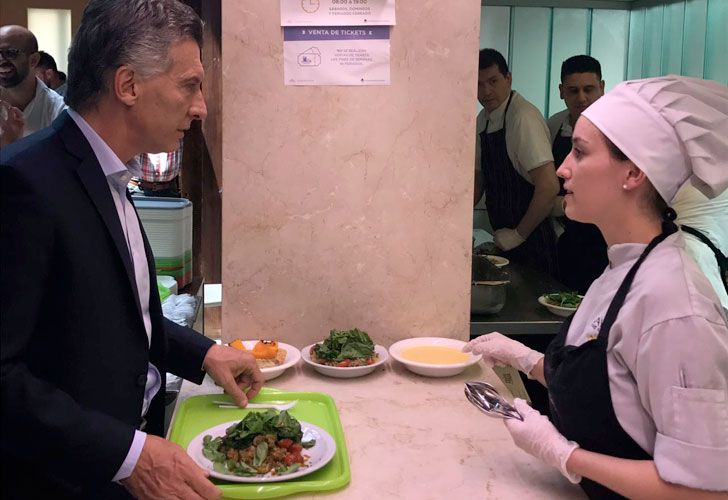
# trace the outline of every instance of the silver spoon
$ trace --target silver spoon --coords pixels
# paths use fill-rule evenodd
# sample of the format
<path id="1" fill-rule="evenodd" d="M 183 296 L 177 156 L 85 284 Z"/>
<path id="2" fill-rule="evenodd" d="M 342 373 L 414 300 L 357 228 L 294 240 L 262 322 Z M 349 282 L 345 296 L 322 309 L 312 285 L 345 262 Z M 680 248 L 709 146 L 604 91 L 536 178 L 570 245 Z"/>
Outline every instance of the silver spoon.
<path id="1" fill-rule="evenodd" d="M 514 418 L 523 421 L 523 418 L 515 407 L 502 398 L 493 386 L 485 382 L 473 381 L 465 382 L 464 392 L 467 399 L 480 410 L 487 415 L 498 418 Z"/>

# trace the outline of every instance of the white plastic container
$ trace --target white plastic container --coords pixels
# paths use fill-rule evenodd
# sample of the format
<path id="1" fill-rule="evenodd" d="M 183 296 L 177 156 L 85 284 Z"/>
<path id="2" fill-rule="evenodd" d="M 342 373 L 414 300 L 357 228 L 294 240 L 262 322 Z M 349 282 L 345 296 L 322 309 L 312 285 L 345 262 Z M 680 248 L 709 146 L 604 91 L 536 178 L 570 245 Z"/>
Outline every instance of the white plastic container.
<path id="1" fill-rule="evenodd" d="M 133 199 L 154 255 L 156 271 L 158 275 L 164 275 L 174 277 L 181 288 L 192 281 L 192 204 L 188 199 L 180 198 L 133 196 Z"/>

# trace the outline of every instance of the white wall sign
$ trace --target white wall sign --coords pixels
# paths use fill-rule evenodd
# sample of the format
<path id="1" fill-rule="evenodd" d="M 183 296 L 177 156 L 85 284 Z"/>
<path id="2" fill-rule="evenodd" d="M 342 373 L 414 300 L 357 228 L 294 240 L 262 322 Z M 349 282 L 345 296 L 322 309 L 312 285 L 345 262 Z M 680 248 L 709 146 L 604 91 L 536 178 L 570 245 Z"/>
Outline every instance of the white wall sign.
<path id="1" fill-rule="evenodd" d="M 389 26 L 373 26 L 369 27 L 353 26 L 340 27 L 284 27 L 284 77 L 286 85 L 390 85 L 390 51 Z"/>
<path id="2" fill-rule="evenodd" d="M 395 0 L 280 0 L 281 10 L 281 26 L 342 26 L 365 25 L 395 25 Z"/>

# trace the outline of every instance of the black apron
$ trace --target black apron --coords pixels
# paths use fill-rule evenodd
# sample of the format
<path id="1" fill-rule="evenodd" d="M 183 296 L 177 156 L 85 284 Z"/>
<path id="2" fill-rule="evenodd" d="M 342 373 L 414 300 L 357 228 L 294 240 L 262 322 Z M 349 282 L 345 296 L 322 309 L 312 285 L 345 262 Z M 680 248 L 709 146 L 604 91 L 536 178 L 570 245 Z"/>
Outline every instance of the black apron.
<path id="1" fill-rule="evenodd" d="M 728 292 L 728 259 L 713 243 L 708 237 L 698 230 L 690 226 L 684 225 L 679 226 L 683 231 L 696 237 L 710 248 L 716 257 L 722 282 L 727 292 Z"/>
<path id="2" fill-rule="evenodd" d="M 506 118 L 513 94 L 511 92 L 504 114 L 503 129 L 487 134 L 488 124 L 480 135 L 481 147 L 481 167 L 485 181 L 486 206 L 491 224 L 494 230 L 506 228 L 514 229 L 524 216 L 532 199 L 535 188 L 517 172 L 507 154 L 506 139 Z M 558 276 L 556 256 L 556 238 L 550 220 L 547 218 L 540 223 L 523 243 L 514 249 L 502 254 L 508 258 L 554 276 Z"/>
<path id="3" fill-rule="evenodd" d="M 559 236 L 557 244 L 557 253 L 559 274 L 558 279 L 569 289 L 585 294 L 592 282 L 601 275 L 608 263 L 607 246 L 600 230 L 595 225 L 582 223 L 571 220 L 566 216 L 559 218 L 564 228 L 564 232 Z M 559 130 L 552 145 L 552 150 L 556 168 L 560 166 L 571 151 L 572 145 L 571 138 L 561 135 L 563 124 Z M 560 196 L 565 196 L 564 178 L 559 178 L 560 188 Z"/>
<path id="4" fill-rule="evenodd" d="M 619 423 L 614 411 L 611 396 L 606 354 L 610 330 L 628 293 L 637 271 L 653 248 L 677 229 L 670 223 L 663 223 L 663 232 L 652 240 L 626 275 L 609 306 L 596 338 L 579 346 L 564 345 L 573 315 L 562 324 L 560 332 L 547 349 L 544 362 L 544 373 L 548 388 L 552 422 L 565 437 L 576 442 L 585 450 L 621 458 L 640 460 L 652 460 L 651 456 L 646 452 L 627 434 Z M 598 483 L 585 478 L 579 484 L 591 499 L 615 499 L 624 497 Z"/>

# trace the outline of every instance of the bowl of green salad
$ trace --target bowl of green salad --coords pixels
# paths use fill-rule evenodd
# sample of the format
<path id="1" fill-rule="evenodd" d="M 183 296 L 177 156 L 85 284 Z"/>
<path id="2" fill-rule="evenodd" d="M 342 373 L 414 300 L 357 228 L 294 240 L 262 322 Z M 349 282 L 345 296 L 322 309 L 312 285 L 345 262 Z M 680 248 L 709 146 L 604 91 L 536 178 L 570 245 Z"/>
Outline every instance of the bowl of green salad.
<path id="1" fill-rule="evenodd" d="M 331 330 L 328 338 L 323 341 L 304 347 L 301 352 L 303 361 L 319 373 L 336 378 L 352 378 L 367 375 L 386 362 L 388 355 L 387 349 L 374 343 L 366 332 L 355 328 L 351 330 Z"/>
<path id="2" fill-rule="evenodd" d="M 538 297 L 538 302 L 546 307 L 553 314 L 563 317 L 568 317 L 576 311 L 582 300 L 583 296 L 575 292 L 568 291 L 545 294 Z"/>

